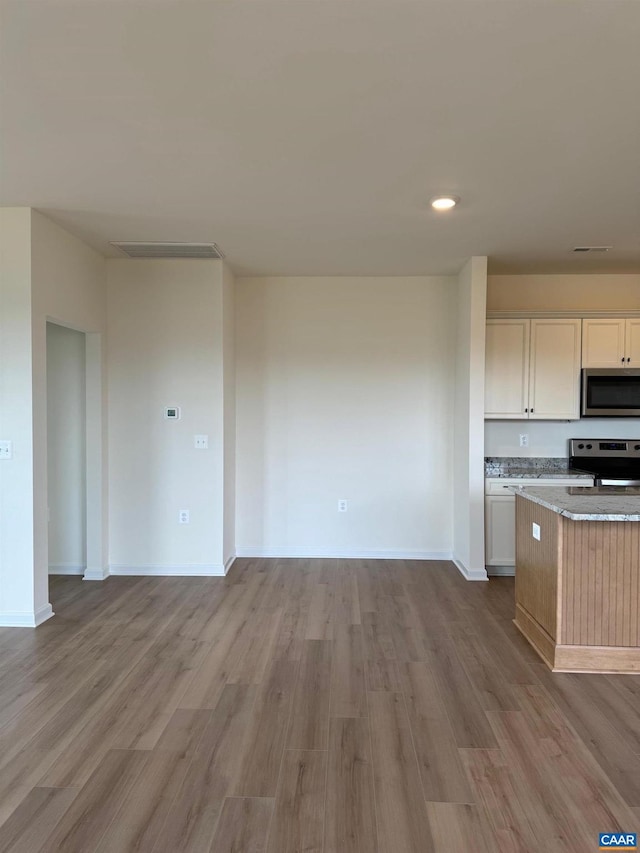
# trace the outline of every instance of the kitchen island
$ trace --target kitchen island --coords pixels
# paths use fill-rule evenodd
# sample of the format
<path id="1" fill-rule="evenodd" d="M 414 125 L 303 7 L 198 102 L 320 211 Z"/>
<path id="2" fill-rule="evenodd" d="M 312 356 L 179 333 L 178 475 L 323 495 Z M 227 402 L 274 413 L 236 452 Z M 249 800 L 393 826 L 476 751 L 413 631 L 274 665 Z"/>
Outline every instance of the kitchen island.
<path id="1" fill-rule="evenodd" d="M 527 486 L 513 489 L 516 495 L 516 626 L 553 671 L 640 673 L 640 487 Z"/>

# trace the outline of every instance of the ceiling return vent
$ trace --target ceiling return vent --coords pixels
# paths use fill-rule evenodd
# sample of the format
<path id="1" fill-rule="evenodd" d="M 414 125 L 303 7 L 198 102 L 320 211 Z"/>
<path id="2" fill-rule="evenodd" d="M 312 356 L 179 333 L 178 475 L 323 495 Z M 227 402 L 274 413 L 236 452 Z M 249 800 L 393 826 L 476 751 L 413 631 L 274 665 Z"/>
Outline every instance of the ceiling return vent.
<path id="1" fill-rule="evenodd" d="M 578 247 L 574 247 L 572 251 L 574 253 L 602 253 L 607 252 L 613 247 L 609 246 L 582 246 Z"/>
<path id="2" fill-rule="evenodd" d="M 111 242 L 110 244 L 131 258 L 161 259 L 224 259 L 224 254 L 215 243 L 165 242 Z"/>

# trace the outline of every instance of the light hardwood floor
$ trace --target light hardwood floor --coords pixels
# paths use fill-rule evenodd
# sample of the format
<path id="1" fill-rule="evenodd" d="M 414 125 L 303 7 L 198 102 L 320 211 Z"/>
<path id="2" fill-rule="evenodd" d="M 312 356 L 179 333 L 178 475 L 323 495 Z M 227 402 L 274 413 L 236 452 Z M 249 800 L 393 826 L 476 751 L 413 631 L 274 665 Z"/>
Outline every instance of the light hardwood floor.
<path id="1" fill-rule="evenodd" d="M 487 584 L 465 582 L 451 564 L 401 561 L 331 560 L 237 560 L 227 578 L 111 578 L 101 584 L 63 577 L 50 581 L 55 618 L 36 629 L 0 629 L 0 851 L 76 853 L 134 851 L 216 853 L 500 853 L 597 850 L 599 832 L 640 830 L 640 676 L 558 675 L 550 673 L 513 627 L 514 579 L 494 578 Z"/>

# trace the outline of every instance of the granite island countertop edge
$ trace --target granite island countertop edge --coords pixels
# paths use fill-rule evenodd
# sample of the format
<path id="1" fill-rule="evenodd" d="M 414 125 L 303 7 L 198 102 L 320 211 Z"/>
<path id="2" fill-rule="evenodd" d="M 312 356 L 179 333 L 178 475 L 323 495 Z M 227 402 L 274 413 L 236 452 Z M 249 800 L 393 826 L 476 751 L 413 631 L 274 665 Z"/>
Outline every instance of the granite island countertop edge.
<path id="1" fill-rule="evenodd" d="M 593 494 L 598 490 L 593 487 L 584 487 L 591 495 L 572 495 L 566 492 L 566 487 L 542 486 L 527 486 L 519 487 L 514 485 L 509 488 L 513 493 L 542 506 L 573 521 L 636 522 L 640 522 L 640 495 L 619 494 Z M 587 510 L 584 501 L 592 502 L 597 501 L 600 505 L 596 505 L 593 510 Z M 538 492 L 547 493 L 542 495 Z"/>

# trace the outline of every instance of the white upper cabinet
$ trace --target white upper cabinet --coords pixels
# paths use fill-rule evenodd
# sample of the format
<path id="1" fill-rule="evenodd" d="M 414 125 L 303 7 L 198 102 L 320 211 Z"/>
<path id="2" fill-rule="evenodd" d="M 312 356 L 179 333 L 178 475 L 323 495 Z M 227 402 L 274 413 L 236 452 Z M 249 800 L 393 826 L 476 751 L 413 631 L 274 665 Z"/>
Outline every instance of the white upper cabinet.
<path id="1" fill-rule="evenodd" d="M 531 321 L 531 342 L 529 400 L 529 418 L 542 420 L 559 419 L 571 420 L 580 418 L 580 371 L 581 329 L 582 321 L 578 319 L 537 319 Z"/>
<path id="2" fill-rule="evenodd" d="M 626 349 L 627 366 L 638 368 L 640 367 L 640 318 L 631 318 L 626 320 L 625 340 L 626 342 L 625 351 Z"/>
<path id="3" fill-rule="evenodd" d="M 614 319 L 584 319 L 583 326 L 582 351 L 582 367 L 589 368 L 603 368 L 640 367 L 640 318 Z"/>
<path id="4" fill-rule="evenodd" d="M 487 321 L 485 389 L 485 418 L 490 419 L 525 419 L 570 420 L 579 418 L 581 319 L 552 319 L 548 320 L 506 319 Z"/>
<path id="5" fill-rule="evenodd" d="M 625 364 L 625 347 L 626 319 L 606 319 L 587 319 L 583 320 L 582 345 L 582 367 L 589 368 L 619 368 Z"/>
<path id="6" fill-rule="evenodd" d="M 488 320 L 486 331 L 485 406 L 486 418 L 517 419 L 526 418 L 528 409 L 529 377 L 530 320 L 515 320 Z"/>

